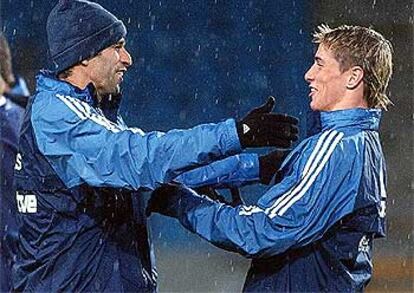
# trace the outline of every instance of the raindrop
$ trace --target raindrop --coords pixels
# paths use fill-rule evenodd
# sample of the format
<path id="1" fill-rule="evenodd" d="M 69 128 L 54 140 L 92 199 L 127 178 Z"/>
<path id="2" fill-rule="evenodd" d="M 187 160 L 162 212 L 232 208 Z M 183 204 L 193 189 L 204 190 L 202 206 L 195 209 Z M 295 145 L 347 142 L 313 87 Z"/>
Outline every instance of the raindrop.
<path id="1" fill-rule="evenodd" d="M 155 27 L 155 16 L 151 16 L 151 29 L 150 27 L 151 31 L 154 31 Z"/>
<path id="2" fill-rule="evenodd" d="M 179 117 L 181 121 L 184 121 L 186 119 L 187 113 L 185 110 L 181 110 L 179 114 Z"/>

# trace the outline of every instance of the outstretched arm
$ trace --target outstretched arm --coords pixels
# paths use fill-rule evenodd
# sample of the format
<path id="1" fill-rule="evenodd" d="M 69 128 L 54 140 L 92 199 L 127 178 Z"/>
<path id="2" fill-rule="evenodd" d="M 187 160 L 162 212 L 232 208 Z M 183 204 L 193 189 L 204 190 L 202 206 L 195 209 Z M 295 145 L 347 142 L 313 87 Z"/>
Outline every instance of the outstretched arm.
<path id="1" fill-rule="evenodd" d="M 131 128 L 123 128 L 106 119 L 87 104 L 76 99 L 58 94 L 52 110 L 47 98 L 38 97 L 34 101 L 31 120 L 39 149 L 46 158 L 62 180 L 69 188 L 85 182 L 92 186 L 107 187 L 122 187 L 137 189 L 141 187 L 154 188 L 157 183 L 167 182 L 181 173 L 187 170 L 233 154 L 241 151 L 234 120 L 230 119 L 222 123 L 201 125 L 188 130 L 173 130 L 166 133 L 152 132 L 145 134 L 141 131 Z"/>
<path id="2" fill-rule="evenodd" d="M 289 175 L 263 195 L 256 206 L 243 206 L 233 207 L 212 201 L 207 198 L 198 196 L 191 190 L 184 187 L 178 187 L 156 191 L 148 208 L 175 217 L 187 228 L 215 245 L 228 250 L 235 251 L 247 256 L 254 257 L 269 256 L 281 253 L 291 248 L 304 246 L 322 237 L 326 231 L 342 218 L 352 212 L 362 169 L 362 160 L 357 158 L 358 152 L 350 146 L 344 151 L 344 146 L 341 142 L 342 134 L 337 132 L 332 132 L 330 136 L 322 138 L 319 145 L 324 148 L 318 150 L 317 144 L 311 152 L 304 150 L 304 154 L 295 164 Z"/>

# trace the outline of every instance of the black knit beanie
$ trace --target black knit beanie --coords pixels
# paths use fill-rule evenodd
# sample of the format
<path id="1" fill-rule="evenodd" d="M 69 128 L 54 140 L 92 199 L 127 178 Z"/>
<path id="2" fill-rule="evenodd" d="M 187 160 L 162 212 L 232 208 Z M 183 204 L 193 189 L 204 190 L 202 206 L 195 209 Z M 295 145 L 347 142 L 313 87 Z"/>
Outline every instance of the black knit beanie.
<path id="1" fill-rule="evenodd" d="M 47 33 L 49 49 L 54 66 L 53 70 L 57 72 L 61 72 L 81 61 L 94 56 L 102 50 L 116 43 L 122 38 L 126 36 L 126 29 L 122 21 L 117 18 L 97 3 L 84 0 L 60 0 L 50 13 L 47 20 Z"/>

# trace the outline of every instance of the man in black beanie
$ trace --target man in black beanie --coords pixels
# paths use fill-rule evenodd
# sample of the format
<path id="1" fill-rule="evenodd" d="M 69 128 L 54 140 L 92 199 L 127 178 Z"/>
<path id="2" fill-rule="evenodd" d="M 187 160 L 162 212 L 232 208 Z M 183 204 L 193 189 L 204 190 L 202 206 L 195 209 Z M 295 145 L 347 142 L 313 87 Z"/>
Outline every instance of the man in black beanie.
<path id="1" fill-rule="evenodd" d="M 281 150 L 259 158 L 256 154 L 238 154 L 243 148 L 268 146 L 289 147 L 297 137 L 297 120 L 288 116 L 270 113 L 275 100 L 271 99 L 263 106 L 255 109 L 239 121 L 231 119 L 215 124 L 200 125 L 188 130 L 173 130 L 166 133 L 156 132 L 145 133 L 137 128 L 128 128 L 119 114 L 120 88 L 125 73 L 133 61 L 125 47 L 126 28 L 120 20 L 99 5 L 88 0 L 59 1 L 47 19 L 47 32 L 50 52 L 54 66 L 53 71 L 41 71 L 37 77 L 36 94 L 30 99 L 23 124 L 15 171 L 20 242 L 16 262 L 13 268 L 13 283 L 15 291 L 84 291 L 115 292 L 130 291 L 151 292 L 156 290 L 156 275 L 147 228 L 142 190 L 152 190 L 160 184 L 176 178 L 194 187 L 213 182 L 236 184 L 269 180 L 269 175 L 276 172 L 286 152 Z M 206 165 L 214 161 L 214 169 Z"/>

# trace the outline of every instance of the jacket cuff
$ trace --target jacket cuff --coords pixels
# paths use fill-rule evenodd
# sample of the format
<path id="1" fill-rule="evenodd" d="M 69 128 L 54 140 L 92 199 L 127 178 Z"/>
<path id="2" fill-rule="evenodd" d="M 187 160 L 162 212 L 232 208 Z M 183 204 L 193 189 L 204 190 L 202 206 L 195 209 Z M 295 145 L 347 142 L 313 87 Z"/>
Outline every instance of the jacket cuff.
<path id="1" fill-rule="evenodd" d="M 226 129 L 226 133 L 225 142 L 226 152 L 231 154 L 240 153 L 242 150 L 238 134 L 236 125 L 236 121 L 233 119 L 228 119 L 224 122 Z"/>
<path id="2" fill-rule="evenodd" d="M 259 181 L 260 179 L 260 172 L 259 155 L 256 153 L 250 153 L 248 154 L 242 154 L 244 158 L 243 161 L 243 170 L 245 170 L 246 174 L 246 178 L 249 178 L 249 181 Z"/>

